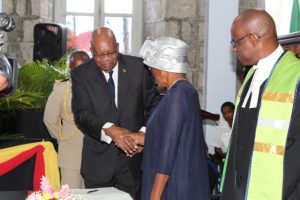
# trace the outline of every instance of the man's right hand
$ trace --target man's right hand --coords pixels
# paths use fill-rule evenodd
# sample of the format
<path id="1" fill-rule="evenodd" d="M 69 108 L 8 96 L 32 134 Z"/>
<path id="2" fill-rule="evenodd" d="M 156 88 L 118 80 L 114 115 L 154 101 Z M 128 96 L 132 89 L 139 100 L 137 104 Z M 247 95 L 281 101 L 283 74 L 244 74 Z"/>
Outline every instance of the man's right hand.
<path id="1" fill-rule="evenodd" d="M 127 156 L 131 157 L 138 153 L 142 152 L 144 148 L 143 145 L 144 147 L 144 142 L 145 134 L 142 132 L 134 133 L 136 132 L 126 132 L 124 136 L 124 139 L 129 140 L 133 140 L 133 141 L 137 146 L 136 150 L 132 153 L 131 154 L 127 154 Z"/>
<path id="2" fill-rule="evenodd" d="M 137 149 L 137 145 L 135 143 L 133 139 L 124 137 L 126 132 L 128 132 L 128 130 L 117 126 L 116 125 L 112 125 L 110 128 L 104 129 L 103 129 L 105 132 L 105 134 L 112 138 L 112 139 L 118 147 L 122 149 L 127 155 L 133 154 Z"/>

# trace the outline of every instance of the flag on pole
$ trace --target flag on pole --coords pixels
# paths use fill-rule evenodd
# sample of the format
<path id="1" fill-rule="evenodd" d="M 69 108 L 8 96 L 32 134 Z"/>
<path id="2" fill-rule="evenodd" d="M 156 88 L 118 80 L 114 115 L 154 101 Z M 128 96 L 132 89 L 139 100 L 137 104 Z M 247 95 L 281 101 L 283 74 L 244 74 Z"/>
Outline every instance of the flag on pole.
<path id="1" fill-rule="evenodd" d="M 290 33 L 295 32 L 296 32 L 300 31 L 300 17 L 299 4 L 298 0 L 293 0 L 292 11 L 291 15 L 290 28 Z"/>

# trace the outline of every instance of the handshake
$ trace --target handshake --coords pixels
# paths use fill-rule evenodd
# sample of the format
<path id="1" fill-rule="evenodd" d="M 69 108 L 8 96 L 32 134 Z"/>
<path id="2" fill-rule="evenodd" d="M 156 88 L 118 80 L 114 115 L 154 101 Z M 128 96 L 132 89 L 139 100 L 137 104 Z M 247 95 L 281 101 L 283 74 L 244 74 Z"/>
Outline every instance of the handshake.
<path id="1" fill-rule="evenodd" d="M 143 132 L 131 132 L 126 129 L 114 125 L 109 128 L 105 129 L 104 130 L 106 134 L 106 135 L 110 136 L 115 143 L 115 145 L 124 151 L 128 157 L 131 157 L 140 152 L 143 151 L 144 142 L 144 138 L 145 136 Z"/>

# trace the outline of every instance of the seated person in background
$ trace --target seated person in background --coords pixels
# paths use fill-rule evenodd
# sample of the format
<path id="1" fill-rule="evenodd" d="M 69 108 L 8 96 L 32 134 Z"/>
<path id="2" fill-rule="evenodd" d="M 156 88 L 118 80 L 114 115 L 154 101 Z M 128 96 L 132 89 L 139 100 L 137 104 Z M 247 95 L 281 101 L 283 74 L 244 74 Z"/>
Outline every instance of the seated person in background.
<path id="1" fill-rule="evenodd" d="M 58 163 L 60 168 L 61 176 L 61 184 L 68 184 L 70 188 L 83 188 L 83 180 L 80 174 L 81 159 L 83 139 L 83 135 L 81 131 L 76 127 L 71 107 L 71 103 L 72 95 L 71 89 L 72 83 L 70 79 L 67 80 L 59 81 L 54 84 L 53 90 L 49 97 L 45 108 L 44 117 L 44 122 L 49 132 L 53 137 L 57 139 L 58 145 Z M 84 63 L 90 59 L 87 53 L 83 51 L 76 51 L 71 55 L 69 60 L 70 62 L 69 67 L 72 69 Z"/>
<path id="2" fill-rule="evenodd" d="M 215 156 L 219 163 L 222 163 L 222 160 L 225 159 L 227 150 L 228 147 L 231 134 L 231 130 L 233 119 L 235 105 L 231 102 L 226 102 L 222 104 L 221 108 L 221 112 L 224 120 L 220 119 L 216 132 L 213 137 L 211 145 L 215 147 Z"/>
<path id="3" fill-rule="evenodd" d="M 210 145 L 215 148 L 214 149 L 215 154 L 214 155 L 210 155 L 209 166 L 210 188 L 212 194 L 216 188 L 215 192 L 219 194 L 218 188 L 218 184 L 219 180 L 223 167 L 223 159 L 225 159 L 227 150 L 228 147 L 231 134 L 231 128 L 233 119 L 234 109 L 235 107 L 233 103 L 229 102 L 226 102 L 222 104 L 221 109 L 222 117 L 220 117 L 216 130 L 212 135 L 210 142 Z"/>

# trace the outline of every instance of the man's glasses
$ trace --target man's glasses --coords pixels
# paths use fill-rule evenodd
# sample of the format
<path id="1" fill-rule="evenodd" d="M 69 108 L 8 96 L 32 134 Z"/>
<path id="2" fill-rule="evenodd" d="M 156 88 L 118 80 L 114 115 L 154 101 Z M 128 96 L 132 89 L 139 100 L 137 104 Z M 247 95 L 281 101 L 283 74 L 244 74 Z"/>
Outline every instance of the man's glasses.
<path id="1" fill-rule="evenodd" d="M 110 59 L 114 57 L 118 54 L 118 50 L 113 50 L 115 51 L 104 53 L 93 53 L 93 57 L 98 60 L 105 60 L 103 59 L 108 58 Z"/>
<path id="2" fill-rule="evenodd" d="M 232 39 L 230 42 L 233 48 L 235 48 L 239 43 L 241 41 L 245 38 L 251 35 L 254 35 L 251 33 L 249 33 L 235 40 Z M 261 36 L 257 36 L 257 38 L 261 38 Z"/>

